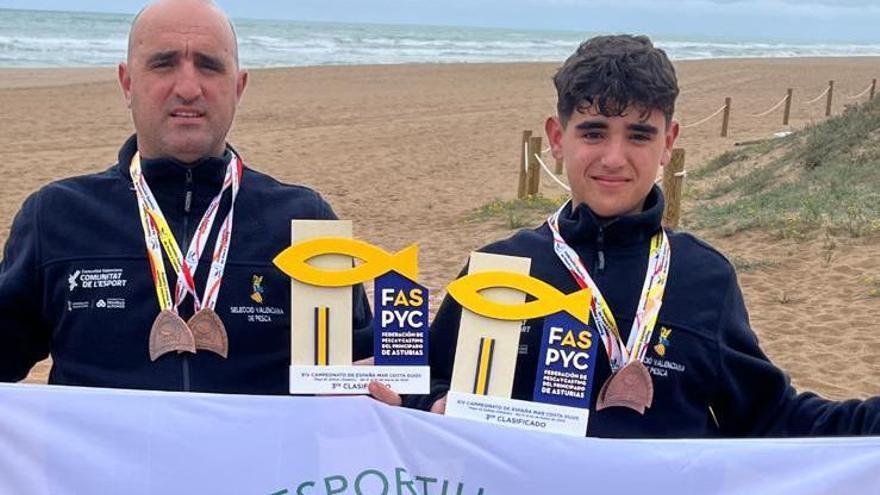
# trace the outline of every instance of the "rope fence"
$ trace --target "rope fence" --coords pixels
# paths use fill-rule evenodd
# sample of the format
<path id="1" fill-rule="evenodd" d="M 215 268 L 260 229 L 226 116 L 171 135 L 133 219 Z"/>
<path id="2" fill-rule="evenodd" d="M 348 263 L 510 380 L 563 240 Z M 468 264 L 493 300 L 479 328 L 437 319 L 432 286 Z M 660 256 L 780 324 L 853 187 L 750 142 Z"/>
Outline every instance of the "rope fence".
<path id="1" fill-rule="evenodd" d="M 541 158 L 539 154 L 534 154 L 535 158 L 549 177 L 557 184 L 566 191 L 570 193 L 571 189 L 569 186 L 557 178 L 555 174 L 550 171 L 550 170 Z"/>
<path id="2" fill-rule="evenodd" d="M 674 172 L 673 175 L 675 177 L 679 177 L 683 178 L 687 177 L 688 173 L 686 170 L 684 170 L 680 172 Z M 660 176 L 659 176 L 655 179 L 654 184 L 659 184 L 664 180 L 665 174 Z"/>
<path id="3" fill-rule="evenodd" d="M 846 100 L 847 99 L 857 99 L 862 97 L 869 92 L 874 88 L 876 84 L 876 80 L 874 80 L 873 82 L 866 87 L 863 91 L 856 95 L 851 96 L 845 95 Z"/>
<path id="4" fill-rule="evenodd" d="M 676 148 L 672 150 L 670 162 L 663 168 L 662 181 L 662 188 L 665 199 L 665 206 L 663 214 L 663 225 L 669 228 L 677 228 L 681 217 L 681 202 L 683 186 L 683 182 L 688 173 L 685 167 L 685 150 L 681 148 Z"/>
<path id="5" fill-rule="evenodd" d="M 533 137 L 531 131 L 527 130 L 523 132 L 523 142 L 522 167 L 519 174 L 519 181 L 518 198 L 522 199 L 531 195 L 537 194 L 540 184 L 540 172 L 542 168 L 549 178 L 567 192 L 570 192 L 570 187 L 558 178 L 556 176 L 563 173 L 562 160 L 556 160 L 556 172 L 551 171 L 541 156 L 550 152 L 551 148 L 549 147 L 542 149 L 540 137 Z"/>
<path id="6" fill-rule="evenodd" d="M 681 128 L 683 129 L 695 127 L 707 122 L 725 110 L 726 105 L 722 105 L 720 108 L 710 115 L 696 122 L 686 125 L 682 125 Z"/>
<path id="7" fill-rule="evenodd" d="M 809 105 L 814 103 L 818 101 L 828 93 L 830 89 L 829 85 L 824 91 L 814 98 L 808 101 L 803 102 L 803 105 Z"/>
<path id="8" fill-rule="evenodd" d="M 754 118 L 763 117 L 768 115 L 774 111 L 787 101 L 790 96 L 786 95 L 780 101 L 764 112 L 759 113 L 755 114 L 749 114 L 750 117 L 756 117 Z"/>
<path id="9" fill-rule="evenodd" d="M 723 113 L 720 136 L 727 138 L 732 107 L 732 99 L 727 97 L 724 104 L 711 114 L 693 123 L 681 125 L 680 129 L 688 129 L 703 125 Z M 786 95 L 764 112 L 745 114 L 750 117 L 757 118 L 765 117 L 777 111 L 780 107 L 784 107 L 782 125 L 789 125 L 793 95 L 793 88 L 787 88 Z M 834 91 L 834 81 L 830 80 L 826 88 L 814 98 L 799 102 L 801 106 L 811 105 L 825 99 L 825 117 L 831 116 Z M 869 85 L 856 95 L 844 95 L 845 99 L 855 100 L 868 95 L 867 101 L 872 101 L 875 95 L 877 78 L 873 78 Z"/>

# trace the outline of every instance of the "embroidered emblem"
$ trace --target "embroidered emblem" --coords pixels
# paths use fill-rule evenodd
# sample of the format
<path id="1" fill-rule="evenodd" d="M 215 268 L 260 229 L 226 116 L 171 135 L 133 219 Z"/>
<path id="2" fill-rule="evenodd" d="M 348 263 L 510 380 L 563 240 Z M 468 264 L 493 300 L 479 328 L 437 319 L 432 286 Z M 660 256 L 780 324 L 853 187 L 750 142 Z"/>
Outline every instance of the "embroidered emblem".
<path id="1" fill-rule="evenodd" d="M 127 283 L 122 268 L 97 268 L 93 269 L 78 269 L 68 275 L 68 284 L 69 292 L 73 292 L 76 289 L 80 288 L 87 291 L 98 289 L 109 289 L 124 288 Z"/>
<path id="2" fill-rule="evenodd" d="M 69 291 L 72 292 L 76 287 L 77 289 L 78 285 L 77 280 L 80 275 L 81 271 L 80 270 L 76 270 L 73 274 L 69 275 L 68 279 L 69 287 Z"/>
<path id="3" fill-rule="evenodd" d="M 667 350 L 670 345 L 669 337 L 671 333 L 671 329 L 666 327 L 661 327 L 660 334 L 658 339 L 658 343 L 654 347 L 656 354 L 660 357 L 664 357 Z"/>
<path id="4" fill-rule="evenodd" d="M 264 304 L 263 295 L 266 289 L 261 285 L 264 277 L 255 274 L 252 278 L 252 293 L 249 297 L 258 304 Z"/>

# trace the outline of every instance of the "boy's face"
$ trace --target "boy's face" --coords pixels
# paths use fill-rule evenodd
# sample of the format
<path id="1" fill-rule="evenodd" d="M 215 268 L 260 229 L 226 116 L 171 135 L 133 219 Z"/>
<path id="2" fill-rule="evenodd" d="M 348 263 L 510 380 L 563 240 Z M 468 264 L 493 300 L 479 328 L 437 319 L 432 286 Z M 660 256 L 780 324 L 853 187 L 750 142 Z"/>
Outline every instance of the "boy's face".
<path id="1" fill-rule="evenodd" d="M 558 117 L 549 117 L 545 126 L 554 158 L 563 160 L 571 189 L 573 207 L 585 202 L 596 215 L 603 217 L 616 217 L 640 212 L 657 176 L 659 167 L 666 165 L 671 157 L 671 152 L 679 131 L 678 123 L 673 121 L 668 126 L 662 111 L 652 110 L 647 118 L 643 118 L 640 109 L 629 107 L 622 116 L 610 117 L 595 113 L 590 107 L 583 113 L 575 110 L 564 127 Z"/>

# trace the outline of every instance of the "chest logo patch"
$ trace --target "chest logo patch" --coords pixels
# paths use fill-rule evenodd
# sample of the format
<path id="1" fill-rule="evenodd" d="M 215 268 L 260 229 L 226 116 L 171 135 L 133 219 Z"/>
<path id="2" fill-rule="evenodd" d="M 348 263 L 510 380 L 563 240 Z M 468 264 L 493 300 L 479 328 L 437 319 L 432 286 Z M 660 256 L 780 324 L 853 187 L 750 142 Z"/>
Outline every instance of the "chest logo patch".
<path id="1" fill-rule="evenodd" d="M 78 279 L 81 273 L 80 269 L 76 271 L 68 276 L 69 292 L 71 292 L 78 287 Z"/>
<path id="2" fill-rule="evenodd" d="M 102 289 L 120 289 L 126 287 L 127 281 L 122 268 L 99 268 L 95 269 L 77 269 L 67 277 L 69 293 L 77 289 L 89 290 Z"/>
<path id="3" fill-rule="evenodd" d="M 259 275 L 254 274 L 252 277 L 252 292 L 250 298 L 255 302 L 259 304 L 263 304 L 264 302 L 263 295 L 266 289 L 262 286 L 262 282 L 264 277 Z"/>
<path id="4" fill-rule="evenodd" d="M 655 353 L 660 357 L 665 357 L 666 352 L 670 345 L 670 341 L 671 329 L 667 327 L 661 327 L 660 332 L 658 339 L 658 344 L 655 345 L 654 348 Z"/>

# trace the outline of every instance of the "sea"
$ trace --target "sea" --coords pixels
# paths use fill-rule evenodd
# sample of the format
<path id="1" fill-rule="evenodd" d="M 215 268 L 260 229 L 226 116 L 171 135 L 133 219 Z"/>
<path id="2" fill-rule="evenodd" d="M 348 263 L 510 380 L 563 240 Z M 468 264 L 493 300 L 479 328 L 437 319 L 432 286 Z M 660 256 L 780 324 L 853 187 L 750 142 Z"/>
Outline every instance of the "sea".
<path id="1" fill-rule="evenodd" d="M 571 53 L 578 43 L 596 33 L 568 31 L 313 22 L 282 20 L 233 19 L 239 38 L 241 64 L 248 68 L 369 64 L 517 62 L 536 61 L 559 62 Z M 76 67 L 113 66 L 124 58 L 132 14 L 39 11 L 0 9 L 0 67 Z M 665 50 L 673 60 L 715 58 L 841 56 L 880 56 L 880 44 L 827 43 L 664 36 L 653 36 L 654 43 Z"/>

